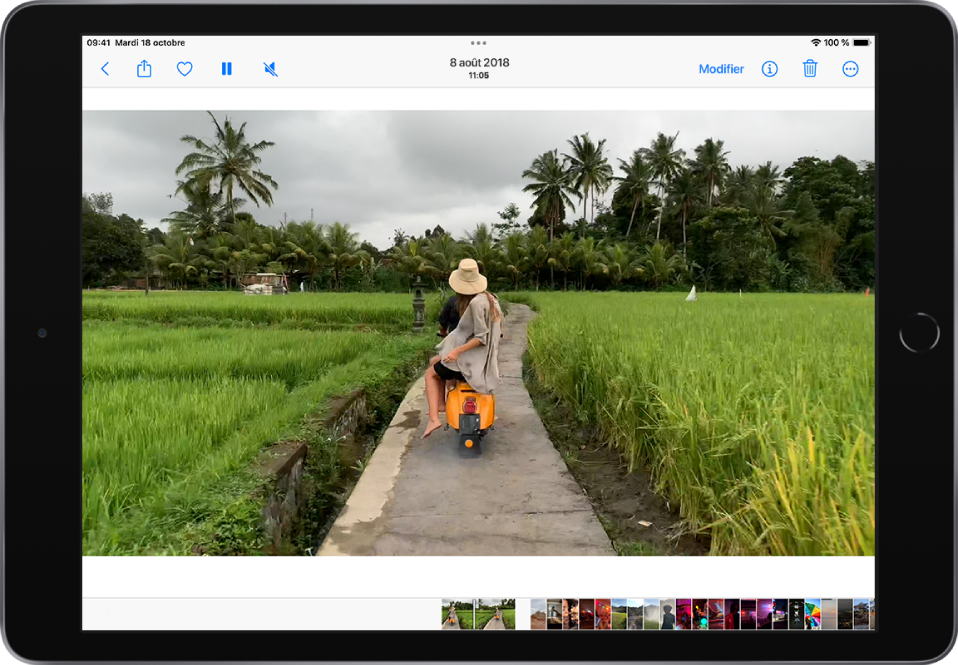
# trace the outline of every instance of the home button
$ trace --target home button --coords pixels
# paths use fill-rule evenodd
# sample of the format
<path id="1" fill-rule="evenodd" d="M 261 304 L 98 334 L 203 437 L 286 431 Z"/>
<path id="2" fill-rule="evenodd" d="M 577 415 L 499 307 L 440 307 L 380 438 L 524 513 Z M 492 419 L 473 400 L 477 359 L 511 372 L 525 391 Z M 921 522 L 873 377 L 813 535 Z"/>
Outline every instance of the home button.
<path id="1" fill-rule="evenodd" d="M 923 353 L 934 349 L 940 340 L 940 330 L 937 322 L 931 315 L 924 313 L 917 313 L 908 318 L 900 329 L 900 339 L 905 348 L 916 353 Z"/>

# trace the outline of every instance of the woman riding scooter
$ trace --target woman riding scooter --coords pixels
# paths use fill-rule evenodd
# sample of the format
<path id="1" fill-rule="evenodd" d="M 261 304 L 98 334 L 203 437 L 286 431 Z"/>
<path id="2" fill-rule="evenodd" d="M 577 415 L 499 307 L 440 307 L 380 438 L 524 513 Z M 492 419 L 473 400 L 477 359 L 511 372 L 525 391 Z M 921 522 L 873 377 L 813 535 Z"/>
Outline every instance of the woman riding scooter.
<path id="1" fill-rule="evenodd" d="M 449 284 L 458 295 L 459 325 L 438 344 L 439 354 L 432 359 L 425 376 L 427 398 L 429 410 L 429 421 L 422 436 L 423 440 L 442 425 L 439 417 L 440 405 L 444 403 L 446 381 L 464 381 L 478 393 L 492 394 L 499 383 L 498 352 L 501 330 L 502 311 L 497 298 L 493 294 L 486 292 L 487 280 L 479 271 L 478 264 L 472 259 L 463 259 L 449 278 Z"/>

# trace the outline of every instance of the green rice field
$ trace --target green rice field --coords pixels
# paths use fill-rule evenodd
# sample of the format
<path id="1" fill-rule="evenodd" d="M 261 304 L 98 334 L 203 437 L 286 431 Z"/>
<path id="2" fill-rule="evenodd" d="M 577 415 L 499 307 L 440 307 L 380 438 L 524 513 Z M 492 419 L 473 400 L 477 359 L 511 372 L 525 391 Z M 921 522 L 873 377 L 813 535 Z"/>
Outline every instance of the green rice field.
<path id="1" fill-rule="evenodd" d="M 465 610 L 456 613 L 460 624 L 460 630 L 471 630 L 475 628 L 473 621 L 473 610 Z M 444 625 L 448 617 L 448 607 L 442 609 L 442 616 L 440 625 Z"/>
<path id="2" fill-rule="evenodd" d="M 484 629 L 487 623 L 491 620 L 495 613 L 495 610 L 476 610 L 475 625 L 476 629 Z M 505 609 L 501 610 L 502 614 L 503 623 L 507 629 L 515 629 L 515 608 L 511 609 Z"/>
<path id="3" fill-rule="evenodd" d="M 284 316 L 344 323 L 399 322 L 399 298 L 362 295 L 352 301 L 340 294 L 252 297 L 239 294 L 94 294 L 84 296 L 83 353 L 83 522 L 84 554 L 189 554 L 188 546 L 204 523 L 226 516 L 231 526 L 247 524 L 260 507 L 248 498 L 253 479 L 247 469 L 255 456 L 273 442 L 302 436 L 307 417 L 322 410 L 329 400 L 362 386 L 376 387 L 410 366 L 419 367 L 436 338 L 371 328 L 304 330 L 271 327 Z M 185 324 L 237 316 L 266 325 L 242 327 Z M 411 298 L 404 296 L 406 328 L 412 324 Z M 191 313 L 189 318 L 169 313 Z"/>
<path id="4" fill-rule="evenodd" d="M 343 326 L 385 326 L 407 329 L 412 319 L 412 297 L 407 294 L 362 293 L 296 293 L 280 296 L 245 296 L 239 293 L 217 292 L 174 292 L 154 291 L 146 298 L 142 291 L 116 292 L 93 292 L 83 292 L 83 320 L 137 320 L 160 323 L 183 323 L 189 325 L 284 325 L 292 327 Z M 427 320 L 435 320 L 441 307 L 439 297 L 426 298 Z"/>
<path id="5" fill-rule="evenodd" d="M 579 420 L 596 425 L 632 468 L 644 464 L 653 475 L 656 491 L 678 507 L 686 529 L 710 536 L 712 555 L 874 555 L 875 548 L 875 299 L 856 295 L 762 294 L 702 294 L 691 304 L 679 293 L 527 293 L 502 296 L 532 305 L 541 314 L 529 327 L 529 360 L 542 384 L 573 407 Z"/>

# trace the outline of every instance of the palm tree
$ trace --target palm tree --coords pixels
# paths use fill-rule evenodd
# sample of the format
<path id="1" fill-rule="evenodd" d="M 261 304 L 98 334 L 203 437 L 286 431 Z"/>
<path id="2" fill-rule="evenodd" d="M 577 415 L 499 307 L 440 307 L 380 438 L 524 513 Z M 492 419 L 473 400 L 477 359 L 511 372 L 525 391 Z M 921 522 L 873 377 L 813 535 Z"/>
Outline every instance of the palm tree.
<path id="1" fill-rule="evenodd" d="M 781 200 L 777 192 L 783 179 L 777 166 L 773 166 L 771 162 L 767 162 L 757 168 L 748 189 L 744 193 L 744 203 L 771 241 L 773 250 L 777 250 L 776 237 L 782 237 L 787 234 L 778 226 L 794 215 L 794 211 L 781 209 Z"/>
<path id="2" fill-rule="evenodd" d="M 259 225 L 251 218 L 247 219 L 239 219 L 233 225 L 233 230 L 229 234 L 233 241 L 234 247 L 238 249 L 244 249 L 252 245 L 256 244 L 260 234 Z"/>
<path id="3" fill-rule="evenodd" d="M 777 250 L 777 243 L 774 239 L 788 234 L 780 228 L 780 224 L 784 222 L 795 212 L 781 209 L 781 201 L 775 193 L 773 188 L 762 184 L 757 178 L 746 198 L 746 205 L 758 223 L 772 242 L 773 251 Z"/>
<path id="4" fill-rule="evenodd" d="M 535 197 L 532 207 L 537 208 L 545 218 L 549 226 L 549 236 L 550 242 L 554 237 L 554 229 L 562 219 L 565 207 L 575 208 L 570 195 L 581 196 L 575 188 L 570 174 L 559 159 L 557 149 L 543 154 L 534 160 L 530 168 L 522 172 L 522 177 L 535 181 L 523 187 L 523 192 L 531 192 Z"/>
<path id="5" fill-rule="evenodd" d="M 234 222 L 238 199 L 234 201 L 234 188 L 239 189 L 259 207 L 261 200 L 269 207 L 273 201 L 270 189 L 277 190 L 279 185 L 267 174 L 255 167 L 263 160 L 259 154 L 275 144 L 269 141 L 261 141 L 251 146 L 245 135 L 245 121 L 237 131 L 227 116 L 222 128 L 213 114 L 208 112 L 215 127 L 215 140 L 211 142 L 189 135 L 183 135 L 181 141 L 192 145 L 195 151 L 185 157 L 175 171 L 177 175 L 186 172 L 187 179 L 182 185 L 190 187 L 196 182 L 202 187 L 211 187 L 215 182 L 220 192 L 226 192 L 226 212 Z"/>
<path id="6" fill-rule="evenodd" d="M 685 256 L 687 240 L 686 233 L 686 223 L 689 216 L 696 206 L 701 204 L 705 193 L 704 189 L 696 175 L 690 168 L 684 168 L 673 181 L 669 199 L 678 209 L 682 216 L 683 246 L 683 256 Z"/>
<path id="7" fill-rule="evenodd" d="M 282 261 L 281 254 L 283 253 L 286 233 L 284 229 L 270 226 L 258 228 L 256 234 L 256 241 L 252 249 L 266 256 L 268 262 Z"/>
<path id="8" fill-rule="evenodd" d="M 723 150 L 725 141 L 708 138 L 703 144 L 695 148 L 694 170 L 696 175 L 700 177 L 706 186 L 706 205 L 711 208 L 713 195 L 721 190 L 721 186 L 730 172 L 731 168 L 726 157 L 730 153 Z"/>
<path id="9" fill-rule="evenodd" d="M 567 142 L 572 148 L 572 155 L 562 154 L 569 166 L 568 170 L 574 186 L 582 199 L 587 202 L 591 190 L 592 196 L 592 220 L 594 224 L 594 216 L 595 194 L 606 191 L 613 177 L 613 170 L 603 152 L 604 145 L 607 140 L 603 139 L 595 144 L 587 133 L 580 136 L 575 136 Z"/>
<path id="10" fill-rule="evenodd" d="M 311 289 L 315 286 L 315 276 L 325 265 L 331 252 L 331 247 L 327 242 L 322 225 L 310 221 L 299 223 L 294 221 L 287 224 L 287 233 L 284 245 L 287 253 L 281 255 L 280 259 L 308 275 Z"/>
<path id="11" fill-rule="evenodd" d="M 617 288 L 621 286 L 622 281 L 631 277 L 635 270 L 634 259 L 633 253 L 630 247 L 624 243 L 619 243 L 607 248 L 605 253 L 606 257 L 605 264 L 607 267 L 607 271 Z"/>
<path id="12" fill-rule="evenodd" d="M 535 271 L 536 289 L 538 292 L 540 282 L 539 277 L 542 267 L 547 264 L 549 257 L 549 240 L 546 236 L 545 228 L 537 226 L 532 228 L 526 237 L 526 244 L 525 251 L 527 263 Z"/>
<path id="13" fill-rule="evenodd" d="M 393 233 L 393 239 L 394 247 L 400 247 L 410 239 L 408 235 L 404 231 L 400 229 L 396 229 Z"/>
<path id="14" fill-rule="evenodd" d="M 185 287 L 187 281 L 190 276 L 199 274 L 200 268 L 206 259 L 198 251 L 193 240 L 184 233 L 171 233 L 166 238 L 164 244 L 152 247 L 149 253 L 151 260 L 167 274 L 174 283 L 178 275 L 181 279 L 180 285 Z"/>
<path id="15" fill-rule="evenodd" d="M 432 269 L 425 255 L 426 248 L 424 242 L 414 239 L 408 239 L 404 244 L 395 246 L 391 249 L 390 256 L 391 260 L 395 262 L 401 272 L 411 275 L 429 275 Z"/>
<path id="16" fill-rule="evenodd" d="M 675 147 L 678 134 L 671 136 L 666 136 L 660 131 L 650 147 L 641 149 L 643 155 L 650 163 L 654 180 L 658 188 L 660 198 L 663 202 L 660 206 L 657 225 L 656 240 L 660 239 L 661 224 L 664 207 L 664 194 L 672 180 L 681 168 L 685 159 L 685 151 Z"/>
<path id="17" fill-rule="evenodd" d="M 576 264 L 579 266 L 582 279 L 582 290 L 586 289 L 588 275 L 604 274 L 608 274 L 608 266 L 604 263 L 605 255 L 604 257 L 602 242 L 592 237 L 586 237 L 580 239 L 577 243 L 574 251 Z"/>
<path id="18" fill-rule="evenodd" d="M 462 255 L 462 249 L 450 234 L 445 233 L 438 235 L 434 235 L 426 241 L 425 255 L 431 269 L 430 272 L 439 279 L 440 283 L 445 283 L 453 270 L 455 270 Z"/>
<path id="19" fill-rule="evenodd" d="M 188 183 L 180 180 L 177 184 L 177 193 L 182 193 L 187 205 L 185 210 L 171 212 L 170 217 L 160 220 L 169 224 L 172 231 L 178 231 L 199 239 L 213 237 L 216 233 L 226 230 L 228 219 L 222 191 L 212 192 L 209 186 L 196 182 Z M 245 199 L 236 199 L 233 204 L 238 208 L 245 204 Z"/>
<path id="20" fill-rule="evenodd" d="M 263 254 L 259 253 L 252 248 L 255 246 L 248 246 L 232 252 L 229 259 L 229 266 L 237 276 L 238 279 L 256 269 L 256 267 L 264 262 L 267 257 Z"/>
<path id="21" fill-rule="evenodd" d="M 681 255 L 674 253 L 668 243 L 658 243 L 646 248 L 644 253 L 638 260 L 636 264 L 637 272 L 643 279 L 651 284 L 656 289 L 686 271 L 686 264 Z"/>
<path id="22" fill-rule="evenodd" d="M 506 270 L 514 280 L 515 289 L 518 290 L 520 280 L 527 264 L 526 251 L 526 235 L 520 232 L 513 232 L 505 237 L 502 242 L 503 248 L 503 259 Z"/>
<path id="23" fill-rule="evenodd" d="M 501 251 L 496 244 L 492 233 L 486 224 L 478 224 L 474 233 L 466 232 L 465 239 L 467 243 L 463 247 L 465 254 L 477 261 L 480 268 L 481 273 L 491 280 L 497 271 L 501 260 Z"/>
<path id="24" fill-rule="evenodd" d="M 615 178 L 619 183 L 617 190 L 622 192 L 633 202 L 629 223 L 625 238 L 629 237 L 637 208 L 641 205 L 644 213 L 644 206 L 649 193 L 648 189 L 653 176 L 653 171 L 650 164 L 644 159 L 640 150 L 635 150 L 632 155 L 629 162 L 619 159 L 620 169 L 625 173 L 625 177 L 619 177 Z"/>
<path id="25" fill-rule="evenodd" d="M 773 194 L 777 194 L 780 185 L 784 179 L 780 174 L 778 166 L 773 166 L 771 162 L 767 162 L 759 167 L 755 170 L 753 180 L 762 186 L 771 189 Z"/>
<path id="26" fill-rule="evenodd" d="M 557 242 L 553 243 L 552 251 L 552 255 L 549 259 L 550 266 L 557 267 L 563 274 L 563 290 L 567 291 L 567 280 L 568 272 L 573 268 L 575 260 L 575 250 L 576 244 L 575 235 L 571 232 L 565 232 Z"/>
<path id="27" fill-rule="evenodd" d="M 214 270 L 218 270 L 222 275 L 224 288 L 229 288 L 230 262 L 230 258 L 232 254 L 231 239 L 228 233 L 222 233 L 209 240 L 207 247 L 211 258 L 211 266 Z"/>
<path id="28" fill-rule="evenodd" d="M 755 172 L 750 166 L 742 165 L 735 169 L 730 175 L 727 180 L 727 186 L 723 197 L 725 205 L 732 207 L 738 207 L 744 205 L 746 194 L 750 187 L 755 176 Z"/>
<path id="29" fill-rule="evenodd" d="M 342 290 L 342 276 L 348 269 L 357 265 L 368 255 L 364 250 L 359 249 L 358 233 L 352 232 L 348 224 L 344 225 L 337 221 L 329 227 L 326 233 L 326 241 L 330 247 L 329 261 L 333 270 L 335 287 L 338 290 Z"/>

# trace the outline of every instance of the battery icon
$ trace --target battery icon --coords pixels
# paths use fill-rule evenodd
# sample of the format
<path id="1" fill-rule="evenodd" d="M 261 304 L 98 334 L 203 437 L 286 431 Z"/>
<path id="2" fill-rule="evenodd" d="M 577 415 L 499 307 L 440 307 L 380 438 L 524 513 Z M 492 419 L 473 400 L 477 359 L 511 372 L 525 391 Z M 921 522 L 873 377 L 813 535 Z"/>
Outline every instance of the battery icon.
<path id="1" fill-rule="evenodd" d="M 854 46 L 867 46 L 870 44 L 870 40 L 864 39 L 856 39 L 852 42 Z"/>

